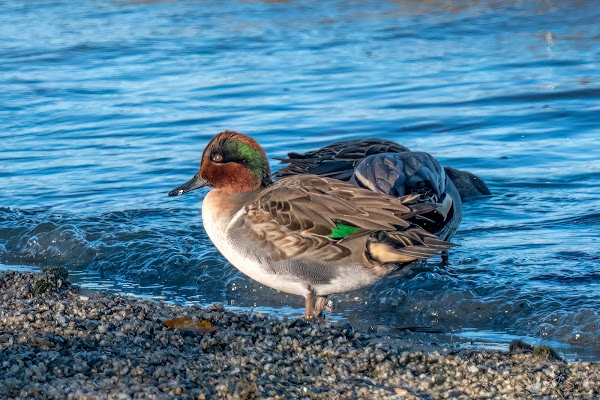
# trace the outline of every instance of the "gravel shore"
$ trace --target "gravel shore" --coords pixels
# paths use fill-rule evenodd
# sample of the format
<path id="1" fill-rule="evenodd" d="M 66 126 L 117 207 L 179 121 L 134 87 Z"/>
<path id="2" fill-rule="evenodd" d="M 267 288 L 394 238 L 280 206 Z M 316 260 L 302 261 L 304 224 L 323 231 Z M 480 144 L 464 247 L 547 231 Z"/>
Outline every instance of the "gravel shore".
<path id="1" fill-rule="evenodd" d="M 0 398 L 75 399 L 289 399 L 398 399 L 477 398 L 512 399 L 543 398 L 600 398 L 600 365 L 586 362 L 567 363 L 555 358 L 550 350 L 542 348 L 532 352 L 524 346 L 514 346 L 514 352 L 456 352 L 440 349 L 421 350 L 400 340 L 387 340 L 356 331 L 348 325 L 325 322 L 307 323 L 302 320 L 281 320 L 257 314 L 239 314 L 226 311 L 219 304 L 209 308 L 177 306 L 154 301 L 83 290 L 67 283 L 65 271 L 55 268 L 44 270 L 41 274 L 9 272 L 0 275 Z M 211 322 L 214 332 L 202 333 L 194 329 L 170 329 L 162 323 L 180 316 Z"/>

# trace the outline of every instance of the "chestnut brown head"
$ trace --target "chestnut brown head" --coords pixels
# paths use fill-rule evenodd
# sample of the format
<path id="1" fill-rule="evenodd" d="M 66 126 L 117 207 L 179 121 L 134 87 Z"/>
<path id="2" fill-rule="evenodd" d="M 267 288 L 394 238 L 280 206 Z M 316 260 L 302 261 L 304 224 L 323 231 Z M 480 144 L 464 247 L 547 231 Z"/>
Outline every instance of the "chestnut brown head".
<path id="1" fill-rule="evenodd" d="M 272 182 L 268 160 L 263 149 L 254 139 L 239 133 L 231 131 L 225 131 L 220 133 L 211 140 L 205 149 L 202 157 L 200 170 L 190 181 L 169 192 L 169 196 L 177 196 L 204 186 L 209 186 L 229 192 L 234 193 L 253 191 L 267 186 Z"/>

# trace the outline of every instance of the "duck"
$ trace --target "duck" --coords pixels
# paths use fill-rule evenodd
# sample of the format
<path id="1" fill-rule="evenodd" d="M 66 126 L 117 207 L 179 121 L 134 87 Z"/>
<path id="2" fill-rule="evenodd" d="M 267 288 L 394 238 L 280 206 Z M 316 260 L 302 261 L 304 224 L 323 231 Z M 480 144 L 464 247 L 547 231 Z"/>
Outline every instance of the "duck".
<path id="1" fill-rule="evenodd" d="M 425 152 L 413 152 L 404 146 L 392 141 L 374 138 L 337 142 L 322 148 L 304 153 L 288 153 L 288 158 L 276 158 L 287 165 L 275 172 L 274 179 L 280 179 L 291 176 L 309 174 L 341 180 L 380 193 L 395 197 L 400 197 L 410 194 L 418 194 L 420 202 L 433 203 L 437 205 L 435 210 L 425 214 L 419 214 L 407 219 L 444 240 L 450 240 L 456 232 L 462 220 L 462 196 L 445 168 L 431 155 Z M 448 263 L 448 255 L 446 251 L 441 253 L 444 263 Z"/>
<path id="2" fill-rule="evenodd" d="M 345 181 L 349 181 L 353 174 L 355 168 L 364 158 L 377 154 L 410 152 L 408 148 L 393 141 L 375 138 L 343 141 L 334 143 L 319 149 L 301 153 L 291 152 L 285 157 L 275 157 L 283 164 L 288 164 L 274 173 L 275 180 L 286 176 L 308 173 L 328 177 Z M 462 201 L 468 198 L 491 195 L 491 191 L 480 177 L 470 172 L 447 166 L 443 166 L 445 175 L 451 180 L 458 192 Z"/>
<path id="3" fill-rule="evenodd" d="M 229 262 L 244 274 L 264 285 L 286 293 L 303 296 L 305 300 L 305 318 L 309 321 L 320 316 L 323 310 L 329 309 L 326 296 L 355 290 L 370 285 L 392 272 L 402 268 L 417 260 L 426 259 L 451 248 L 453 244 L 438 237 L 412 222 L 410 218 L 432 212 L 440 206 L 436 203 L 421 200 L 418 194 L 392 196 L 337 179 L 313 174 L 298 174 L 273 180 L 265 150 L 252 137 L 233 131 L 224 131 L 215 136 L 207 145 L 201 157 L 200 170 L 188 181 L 169 192 L 169 196 L 178 196 L 206 186 L 213 188 L 206 194 L 202 204 L 202 216 L 204 228 L 214 245 Z"/>

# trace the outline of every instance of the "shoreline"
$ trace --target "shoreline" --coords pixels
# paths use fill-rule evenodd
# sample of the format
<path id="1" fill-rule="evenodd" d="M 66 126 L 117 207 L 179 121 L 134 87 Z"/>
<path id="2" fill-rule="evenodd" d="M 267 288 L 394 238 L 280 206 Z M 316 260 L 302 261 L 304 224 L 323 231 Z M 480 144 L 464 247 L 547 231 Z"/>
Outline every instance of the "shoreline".
<path id="1" fill-rule="evenodd" d="M 456 330 L 424 326 L 372 324 L 367 324 L 351 315 L 342 314 L 337 310 L 328 315 L 327 319 L 333 324 L 346 323 L 352 324 L 356 329 L 378 337 L 399 337 L 411 343 L 418 343 L 441 351 L 444 347 L 450 350 L 479 351 L 507 351 L 512 340 L 522 340 L 535 346 L 548 345 L 556 349 L 566 361 L 585 361 L 595 363 L 600 363 L 600 348 L 596 348 L 589 344 L 574 343 L 555 340 L 542 339 L 524 334 L 520 334 L 468 327 Z M 220 301 L 212 301 L 183 300 L 175 295 L 167 296 L 148 292 L 140 288 L 132 288 L 134 282 L 112 278 L 101 278 L 99 285 L 93 276 L 81 275 L 75 272 L 69 274 L 69 283 L 79 286 L 81 290 L 88 290 L 114 294 L 127 298 L 131 297 L 178 305 L 186 307 L 196 305 L 203 308 L 209 307 Z M 288 303 L 277 306 L 267 305 L 260 305 L 252 307 L 223 303 L 227 310 L 238 314 L 259 313 L 281 320 L 285 318 L 292 319 L 303 315 L 303 306 L 292 307 Z M 0 263 L 0 274 L 11 271 L 31 273 L 41 273 L 40 267 L 27 265 L 8 265 Z"/>
<path id="2" fill-rule="evenodd" d="M 67 282 L 60 268 L 40 273 L 0 271 L 0 398 L 81 399 L 177 398 L 188 399 L 280 399 L 295 398 L 310 399 L 493 398 L 510 399 L 533 398 L 600 398 L 600 364 L 585 362 L 564 362 L 546 353 L 450 350 L 412 342 L 401 336 L 386 338 L 356 330 L 348 324 L 327 322 L 307 323 L 302 320 L 273 318 L 257 313 L 232 313 L 218 304 L 208 308 L 193 306 L 185 307 L 152 300 L 82 289 Z M 205 322 L 214 332 L 202 332 L 193 326 L 182 329 L 167 328 L 162 322 L 182 317 Z"/>

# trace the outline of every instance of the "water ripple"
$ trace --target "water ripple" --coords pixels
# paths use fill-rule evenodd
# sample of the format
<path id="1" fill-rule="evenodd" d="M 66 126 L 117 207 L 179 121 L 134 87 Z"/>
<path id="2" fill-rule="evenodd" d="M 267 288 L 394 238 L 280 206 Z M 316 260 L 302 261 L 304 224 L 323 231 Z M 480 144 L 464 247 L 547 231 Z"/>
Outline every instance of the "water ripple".
<path id="1" fill-rule="evenodd" d="M 220 300 L 240 310 L 261 306 L 278 315 L 299 315 L 303 300 L 263 287 L 240 274 L 214 248 L 203 230 L 200 207 L 205 191 L 175 199 L 165 197 L 169 190 L 187 180 L 196 171 L 202 149 L 215 133 L 230 128 L 252 135 L 264 145 L 270 157 L 309 150 L 335 141 L 375 136 L 395 140 L 412 149 L 430 152 L 447 165 L 476 172 L 488 183 L 495 196 L 467 201 L 449 266 L 441 266 L 437 258 L 364 290 L 334 296 L 337 317 L 368 326 L 420 326 L 482 338 L 489 332 L 597 346 L 600 302 L 598 237 L 600 222 L 598 119 L 600 88 L 597 78 L 600 10 L 593 1 L 415 1 L 349 2 L 344 0 L 315 4 L 303 0 L 280 3 L 247 1 L 159 2 L 59 2 L 44 0 L 33 3 L 6 2 L 0 17 L 4 48 L 0 55 L 0 262 L 11 266 L 61 264 L 85 285 L 203 304 Z"/>

